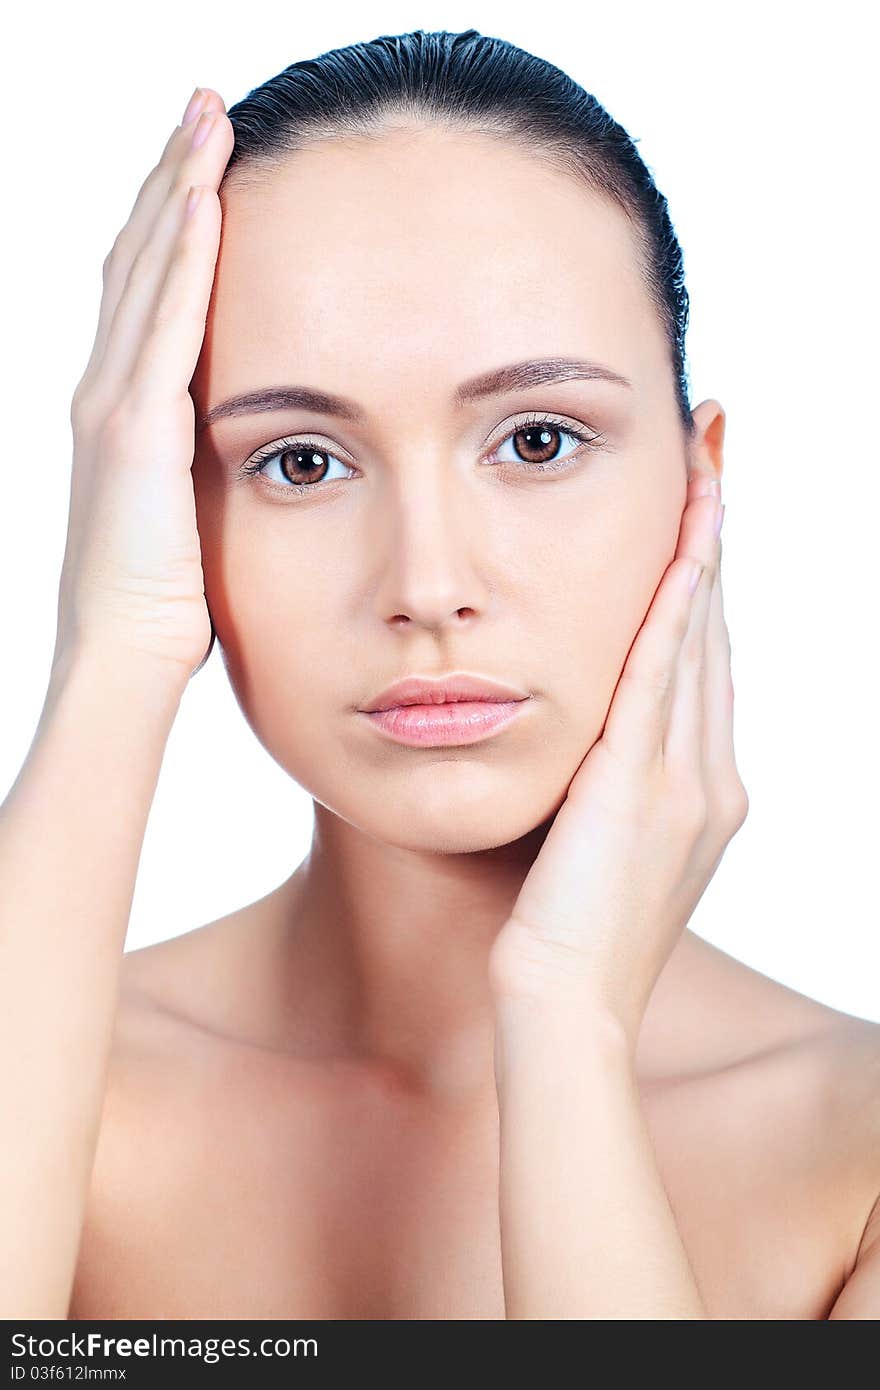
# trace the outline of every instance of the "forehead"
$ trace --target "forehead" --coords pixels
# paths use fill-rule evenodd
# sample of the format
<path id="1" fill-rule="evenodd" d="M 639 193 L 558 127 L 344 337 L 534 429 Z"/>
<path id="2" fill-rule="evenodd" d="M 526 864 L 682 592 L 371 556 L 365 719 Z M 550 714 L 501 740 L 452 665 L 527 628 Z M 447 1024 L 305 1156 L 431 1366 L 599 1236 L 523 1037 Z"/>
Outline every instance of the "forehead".
<path id="1" fill-rule="evenodd" d="M 567 354 L 592 356 L 636 379 L 656 372 L 666 350 L 660 325 L 639 270 L 631 226 L 621 210 L 526 150 L 486 135 L 425 126 L 399 129 L 375 137 L 325 141 L 292 155 L 275 169 L 237 183 L 233 170 L 222 191 L 223 227 L 210 311 L 212 394 L 282 380 L 306 379 L 356 395 L 374 390 L 376 369 L 422 382 L 427 369 L 443 386 L 518 357 Z"/>

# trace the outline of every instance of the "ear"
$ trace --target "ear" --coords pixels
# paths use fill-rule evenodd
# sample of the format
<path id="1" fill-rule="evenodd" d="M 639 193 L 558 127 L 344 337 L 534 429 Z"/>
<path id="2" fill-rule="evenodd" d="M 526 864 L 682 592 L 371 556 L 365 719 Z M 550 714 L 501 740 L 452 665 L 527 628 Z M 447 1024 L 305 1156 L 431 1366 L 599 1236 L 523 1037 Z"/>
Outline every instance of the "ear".
<path id="1" fill-rule="evenodd" d="M 695 433 L 688 445 L 688 482 L 699 473 L 720 481 L 723 471 L 723 443 L 726 418 L 723 407 L 718 400 L 711 398 L 700 403 L 691 412 L 695 425 Z"/>

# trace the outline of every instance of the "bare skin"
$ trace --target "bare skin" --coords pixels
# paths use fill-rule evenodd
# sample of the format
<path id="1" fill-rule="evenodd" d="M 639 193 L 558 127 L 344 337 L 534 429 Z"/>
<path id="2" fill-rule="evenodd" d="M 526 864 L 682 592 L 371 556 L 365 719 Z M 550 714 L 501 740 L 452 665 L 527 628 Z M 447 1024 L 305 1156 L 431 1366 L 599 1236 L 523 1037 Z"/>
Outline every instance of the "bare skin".
<path id="1" fill-rule="evenodd" d="M 477 1036 L 462 1038 L 458 1049 L 436 1047 L 434 1081 L 359 1051 L 351 1021 L 348 964 L 330 927 L 304 908 L 291 949 L 289 912 L 303 898 L 303 870 L 264 899 L 198 931 L 128 954 L 110 1077 L 70 1317 L 501 1319 L 504 1315 L 497 1204 L 497 1118 L 489 1056 Z M 686 930 L 655 991 L 640 1036 L 640 1086 L 661 1173 L 712 1319 L 817 1319 L 826 1317 L 852 1265 L 877 1190 L 880 1048 L 877 1025 L 841 1014 L 772 981 Z M 437 1002 L 428 979 L 409 998 L 413 1018 Z"/>
<path id="2" fill-rule="evenodd" d="M 487 957 L 574 773 L 599 734 L 622 663 L 675 545 L 690 476 L 722 477 L 724 411 L 714 399 L 696 406 L 694 441 L 683 439 L 658 311 L 647 296 L 629 225 L 617 210 L 522 150 L 474 134 L 418 128 L 302 150 L 264 179 L 222 188 L 222 238 L 203 349 L 191 387 L 198 418 L 237 392 L 295 383 L 353 398 L 363 409 L 358 423 L 300 405 L 219 421 L 198 432 L 193 477 L 206 596 L 227 671 L 245 717 L 273 757 L 315 798 L 316 832 L 308 859 L 275 892 L 215 923 L 124 957 L 104 1104 L 69 1317 L 504 1318 L 498 1212 L 498 1124 Z M 652 994 L 639 1036 L 637 1076 L 655 1155 L 711 1318 L 824 1318 L 880 1227 L 867 1224 L 880 1186 L 880 1031 L 763 978 L 685 929 Z M 535 717 L 470 748 L 415 751 L 379 741 L 357 707 L 399 676 L 462 668 L 528 687 Z M 457 384 L 513 361 L 564 356 L 593 357 L 626 376 L 632 386 L 571 378 L 450 405 Z M 525 475 L 510 440 L 526 412 L 559 417 L 605 440 L 567 472 Z M 287 436 L 334 457 L 333 473 L 298 492 L 238 473 L 243 461 Z M 231 134 L 222 115 L 200 158 Z"/>

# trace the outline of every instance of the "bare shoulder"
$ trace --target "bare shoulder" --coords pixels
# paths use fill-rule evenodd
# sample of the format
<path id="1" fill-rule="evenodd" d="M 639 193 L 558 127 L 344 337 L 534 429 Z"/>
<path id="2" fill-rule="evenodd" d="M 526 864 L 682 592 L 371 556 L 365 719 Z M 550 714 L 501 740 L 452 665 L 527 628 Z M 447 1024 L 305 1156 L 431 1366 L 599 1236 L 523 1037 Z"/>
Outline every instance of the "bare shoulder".
<path id="1" fill-rule="evenodd" d="M 165 940 L 125 953 L 121 966 L 119 995 L 109 1060 L 104 1126 L 125 1122 L 131 1125 L 138 1114 L 155 1113 L 156 1104 L 167 1110 L 179 1100 L 188 1106 L 195 1086 L 207 1103 L 213 1085 L 222 1085 L 226 1068 L 240 1048 L 243 1030 L 237 1029 L 236 1005 L 261 998 L 260 938 L 263 925 L 261 900 L 211 922 Z M 167 1132 L 162 1137 L 165 1144 L 174 1136 Z M 190 1128 L 198 1119 L 190 1111 Z"/>
<path id="2" fill-rule="evenodd" d="M 750 1135 L 758 1160 L 763 1152 L 769 1169 L 775 1164 L 788 1173 L 794 1188 L 798 1171 L 809 1176 L 813 1192 L 823 1192 L 829 1218 L 833 1208 L 846 1227 L 853 1260 L 871 1217 L 872 1232 L 880 1212 L 874 1210 L 880 1191 L 880 1023 L 832 1007 L 770 977 L 704 942 L 693 984 L 705 988 L 705 1001 L 690 1022 L 717 1041 L 711 1072 L 721 1127 Z"/>
<path id="3" fill-rule="evenodd" d="M 124 955 L 117 1008 L 105 1079 L 104 1101 L 68 1317 L 92 1316 L 96 1307 L 107 1317 L 128 1316 L 123 1299 L 137 1267 L 139 1279 L 149 1280 L 151 1271 L 175 1266 L 189 1248 L 198 1248 L 201 1237 L 194 1224 L 200 1185 L 217 1167 L 217 1155 L 228 1151 L 227 1126 L 235 1123 L 230 1077 L 234 1075 L 239 1052 L 198 1015 L 200 997 L 210 996 L 210 972 L 228 969 L 225 918 L 177 937 Z M 163 1289 L 147 1290 L 148 1306 L 163 1307 Z"/>
<path id="4" fill-rule="evenodd" d="M 94 1188 L 112 1186 L 111 1175 L 119 1171 L 129 1183 L 133 1175 L 132 1165 L 121 1161 L 130 1153 L 140 1155 L 139 1171 L 148 1169 L 152 1145 L 179 1158 L 184 1145 L 190 1144 L 200 1113 L 190 1105 L 194 1088 L 208 1101 L 215 1077 L 221 1078 L 223 1061 L 222 1034 L 200 1018 L 199 999 L 210 996 L 210 973 L 223 969 L 226 918 L 175 937 L 125 954 L 122 961 L 118 1000 L 109 1055 Z"/>
<path id="5" fill-rule="evenodd" d="M 701 1033 L 707 1061 L 721 1074 L 730 1068 L 768 1083 L 773 1075 L 789 1083 L 789 1092 L 842 1117 L 848 1115 L 853 1129 L 863 1130 L 867 1141 L 880 1140 L 880 1023 L 837 1009 L 761 972 L 705 941 L 695 951 L 696 965 L 687 984 L 701 996 L 690 1017 L 692 1055 L 697 1056 L 696 1033 Z M 880 1166 L 880 1148 L 875 1155 Z"/>
<path id="6" fill-rule="evenodd" d="M 779 1069 L 779 1084 L 802 1085 L 805 1100 L 803 1108 L 814 1142 L 807 1156 L 818 1179 L 815 1191 L 824 1197 L 824 1208 L 831 1223 L 836 1219 L 841 1235 L 838 1294 L 858 1269 L 859 1276 L 870 1253 L 880 1257 L 880 1024 L 813 1001 L 814 1028 L 806 1027 L 802 1035 L 795 1038 L 786 1064 Z M 860 1301 L 848 1293 L 831 1316 L 856 1317 L 869 1314 L 842 1310 L 844 1301 L 849 1305 Z M 874 1315 L 880 1314 L 880 1279 L 871 1298 Z M 783 1125 L 786 1114 L 784 1098 L 780 1096 L 776 1113 Z"/>

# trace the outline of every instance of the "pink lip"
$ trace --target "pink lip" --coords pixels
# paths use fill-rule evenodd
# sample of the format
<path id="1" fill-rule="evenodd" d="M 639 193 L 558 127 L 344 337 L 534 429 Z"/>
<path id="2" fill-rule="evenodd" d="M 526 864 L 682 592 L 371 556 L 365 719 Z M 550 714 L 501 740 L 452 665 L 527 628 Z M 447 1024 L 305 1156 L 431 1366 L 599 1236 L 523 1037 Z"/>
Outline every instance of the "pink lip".
<path id="1" fill-rule="evenodd" d="M 380 734 L 396 742 L 412 746 L 466 745 L 482 740 L 506 727 L 530 702 L 527 697 L 522 699 L 498 700 L 452 700 L 441 703 L 401 705 L 374 711 L 360 711 L 374 726 Z"/>
<path id="2" fill-rule="evenodd" d="M 394 683 L 378 696 L 361 706 L 361 711 L 370 713 L 401 706 L 426 705 L 466 701 L 487 701 L 498 702 L 521 701 L 528 698 L 528 693 L 490 678 L 463 672 L 454 672 L 444 676 L 411 676 Z"/>

